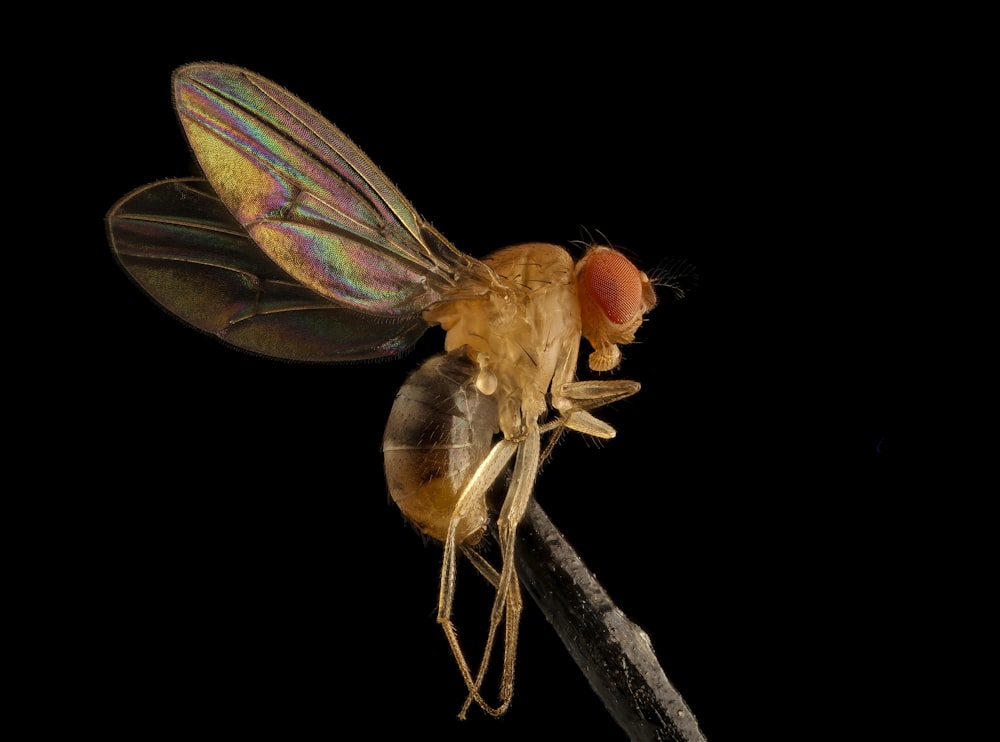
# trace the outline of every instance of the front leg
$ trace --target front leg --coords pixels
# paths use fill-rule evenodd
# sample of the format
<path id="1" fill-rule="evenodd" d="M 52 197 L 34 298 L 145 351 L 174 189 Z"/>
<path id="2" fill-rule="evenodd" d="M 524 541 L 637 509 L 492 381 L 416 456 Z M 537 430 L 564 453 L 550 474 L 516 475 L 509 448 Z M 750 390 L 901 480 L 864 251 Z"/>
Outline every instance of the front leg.
<path id="1" fill-rule="evenodd" d="M 639 391 L 640 383 L 627 380 L 609 380 L 603 381 L 591 380 L 564 383 L 559 388 L 559 394 L 553 394 L 552 406 L 559 411 L 559 416 L 540 427 L 540 433 L 551 433 L 541 456 L 541 462 L 546 462 L 554 450 L 562 435 L 567 429 L 604 439 L 615 438 L 616 432 L 613 427 L 590 414 L 589 410 L 615 402 L 633 395 Z"/>
<path id="2" fill-rule="evenodd" d="M 589 411 L 636 394 L 641 389 L 638 382 L 627 380 L 589 380 L 564 383 L 561 388 L 558 395 L 553 395 L 553 406 L 559 410 L 560 417 L 548 425 L 554 427 L 560 426 L 582 433 L 605 439 L 611 439 L 617 434 L 613 427 L 591 415 Z"/>

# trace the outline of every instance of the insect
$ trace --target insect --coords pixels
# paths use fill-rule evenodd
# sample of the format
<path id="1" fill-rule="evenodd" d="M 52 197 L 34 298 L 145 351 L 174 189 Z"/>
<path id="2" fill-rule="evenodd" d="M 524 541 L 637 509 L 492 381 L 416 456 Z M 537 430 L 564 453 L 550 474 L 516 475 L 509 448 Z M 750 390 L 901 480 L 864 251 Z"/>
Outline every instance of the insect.
<path id="1" fill-rule="evenodd" d="M 205 177 L 172 179 L 140 187 L 114 204 L 107 217 L 110 243 L 121 266 L 152 298 L 183 321 L 234 346 L 267 356 L 311 362 L 347 361 L 398 356 L 408 350 L 429 326 L 440 325 L 445 331 L 445 353 L 431 359 L 410 376 L 395 401 L 383 442 L 388 488 L 404 515 L 422 532 L 443 544 L 437 617 L 468 690 L 460 716 L 474 703 L 493 716 L 503 715 L 511 702 L 522 595 L 514 566 L 515 532 L 532 494 L 539 466 L 563 431 L 571 430 L 602 438 L 614 437 L 614 429 L 591 414 L 592 410 L 638 392 L 638 383 L 624 380 L 578 380 L 576 373 L 582 337 L 592 346 L 588 367 L 595 371 L 612 371 L 656 299 L 652 281 L 618 250 L 594 245 L 577 261 L 562 246 L 534 243 L 503 248 L 480 261 L 460 251 L 423 219 L 374 164 L 338 129 L 285 89 L 245 69 L 208 62 L 181 67 L 173 73 L 173 106 Z M 485 646 L 477 664 L 468 662 L 452 621 L 457 561 L 461 553 L 495 590 Z M 477 549 L 492 522 L 486 495 L 511 471 L 495 522 L 500 558 L 495 565 Z M 494 703 L 485 698 L 482 687 L 501 625 L 504 645 L 500 686 Z"/>

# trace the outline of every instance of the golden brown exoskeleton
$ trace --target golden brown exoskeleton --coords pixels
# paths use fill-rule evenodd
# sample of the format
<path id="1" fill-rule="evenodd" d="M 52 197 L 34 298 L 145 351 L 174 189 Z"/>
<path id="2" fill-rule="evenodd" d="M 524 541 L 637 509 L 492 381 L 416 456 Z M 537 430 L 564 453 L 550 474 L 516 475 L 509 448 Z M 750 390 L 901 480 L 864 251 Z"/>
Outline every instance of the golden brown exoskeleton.
<path id="1" fill-rule="evenodd" d="M 499 278 L 493 291 L 437 305 L 425 311 L 425 319 L 446 329 L 446 355 L 435 358 L 410 377 L 397 397 L 386 430 L 384 446 L 387 480 L 393 500 L 421 531 L 444 545 L 438 616 L 470 693 L 461 715 L 473 700 L 490 714 L 502 715 L 511 701 L 521 598 L 514 562 L 514 535 L 531 495 L 540 460 L 542 432 L 567 428 L 605 438 L 613 437 L 614 429 L 590 415 L 589 410 L 635 393 L 639 385 L 630 381 L 575 381 L 581 335 L 592 343 L 591 369 L 605 371 L 617 366 L 621 357 L 618 344 L 631 342 L 644 314 L 656 304 L 650 280 L 618 251 L 595 246 L 576 265 L 567 251 L 555 245 L 532 243 L 503 249 L 483 259 Z M 451 619 L 458 550 L 497 588 L 486 646 L 474 677 L 466 659 Z M 490 522 L 486 496 L 516 451 L 513 475 L 497 519 L 501 558 L 499 573 L 475 549 Z M 505 648 L 498 706 L 487 704 L 480 691 L 500 621 L 505 621 Z M 549 424 L 542 423 L 551 408 L 558 416 Z M 503 437 L 494 444 L 493 436 L 498 430 Z"/>
<path id="2" fill-rule="evenodd" d="M 444 327 L 446 354 L 430 361 L 407 380 L 394 406 L 383 443 L 389 491 L 405 515 L 424 533 L 442 543 L 444 552 L 437 614 L 469 692 L 461 714 L 474 702 L 493 715 L 503 714 L 511 699 L 521 597 L 514 565 L 514 534 L 531 496 L 542 453 L 541 436 L 549 434 L 548 446 L 566 429 L 610 439 L 615 431 L 589 411 L 637 392 L 639 384 L 629 381 L 578 381 L 575 376 L 581 337 L 594 347 L 588 363 L 593 371 L 611 371 L 656 299 L 649 279 L 618 251 L 594 245 L 576 263 L 563 247 L 535 243 L 508 247 L 480 261 L 460 251 L 423 219 L 383 173 L 337 128 L 288 91 L 247 69 L 205 62 L 179 68 L 173 76 L 174 108 L 204 177 L 167 180 L 140 187 L 114 204 L 107 217 L 111 246 L 122 267 L 154 300 L 189 324 L 241 349 L 274 357 L 309 362 L 334 362 L 391 357 L 405 352 L 432 324 Z M 496 590 L 485 648 L 476 668 L 469 667 L 451 620 L 458 552 L 464 553 Z M 486 496 L 513 458 L 513 471 L 496 518 L 501 560 L 494 567 L 475 549 L 491 520 Z M 504 623 L 505 648 L 498 704 L 488 703 L 480 692 L 499 624 Z"/>

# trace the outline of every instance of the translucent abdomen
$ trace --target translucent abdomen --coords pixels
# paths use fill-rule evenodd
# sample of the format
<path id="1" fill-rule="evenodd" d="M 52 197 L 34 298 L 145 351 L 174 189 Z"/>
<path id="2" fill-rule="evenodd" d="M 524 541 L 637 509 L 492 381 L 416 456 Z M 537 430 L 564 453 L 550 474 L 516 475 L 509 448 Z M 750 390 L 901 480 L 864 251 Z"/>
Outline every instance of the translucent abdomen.
<path id="1" fill-rule="evenodd" d="M 430 359 L 409 376 L 397 395 L 388 420 L 383 441 L 386 478 L 390 494 L 405 516 L 422 532 L 441 542 L 445 540 L 449 523 L 462 487 L 489 452 L 499 428 L 496 400 L 477 391 L 475 382 L 480 370 L 462 348 Z M 488 515 L 486 503 L 482 500 L 473 504 L 457 528 L 456 543 L 476 543 L 485 531 Z"/>

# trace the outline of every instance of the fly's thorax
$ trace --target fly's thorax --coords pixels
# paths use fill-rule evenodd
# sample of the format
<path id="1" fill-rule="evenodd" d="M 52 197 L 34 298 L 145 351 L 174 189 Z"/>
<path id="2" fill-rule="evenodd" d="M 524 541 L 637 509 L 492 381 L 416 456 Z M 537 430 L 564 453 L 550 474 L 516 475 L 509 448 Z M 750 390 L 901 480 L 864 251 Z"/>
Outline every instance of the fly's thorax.
<path id="1" fill-rule="evenodd" d="M 466 345 L 469 356 L 480 368 L 478 387 L 482 393 L 495 395 L 500 409 L 500 428 L 507 438 L 519 438 L 525 434 L 527 420 L 535 420 L 547 410 L 546 396 L 555 376 L 559 385 L 571 380 L 580 339 L 580 315 L 572 256 L 564 249 L 552 244 L 530 243 L 501 249 L 483 260 L 496 274 L 500 283 L 495 290 L 473 297 L 441 301 L 424 313 L 427 322 L 440 324 L 447 332 L 445 345 L 448 352 Z"/>
<path id="2" fill-rule="evenodd" d="M 594 349 L 589 359 L 590 369 L 597 371 L 608 371 L 617 367 L 622 359 L 619 345 L 631 343 L 647 312 L 655 306 L 656 298 L 652 283 L 646 274 L 638 269 L 620 252 L 609 247 L 593 246 L 577 264 L 575 272 L 579 297 L 582 332 Z"/>

